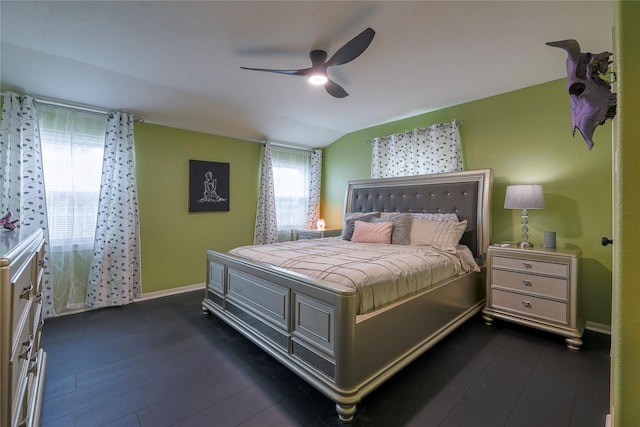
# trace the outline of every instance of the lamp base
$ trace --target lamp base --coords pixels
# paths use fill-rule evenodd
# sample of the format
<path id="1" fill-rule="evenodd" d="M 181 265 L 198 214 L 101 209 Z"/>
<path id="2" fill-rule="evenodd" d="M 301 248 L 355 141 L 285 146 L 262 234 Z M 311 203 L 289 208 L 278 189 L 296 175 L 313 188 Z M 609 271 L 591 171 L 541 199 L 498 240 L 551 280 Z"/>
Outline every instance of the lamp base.
<path id="1" fill-rule="evenodd" d="M 531 248 L 535 246 L 531 243 L 527 241 L 528 242 L 519 242 L 517 243 L 517 247 L 524 249 L 529 248 Z"/>

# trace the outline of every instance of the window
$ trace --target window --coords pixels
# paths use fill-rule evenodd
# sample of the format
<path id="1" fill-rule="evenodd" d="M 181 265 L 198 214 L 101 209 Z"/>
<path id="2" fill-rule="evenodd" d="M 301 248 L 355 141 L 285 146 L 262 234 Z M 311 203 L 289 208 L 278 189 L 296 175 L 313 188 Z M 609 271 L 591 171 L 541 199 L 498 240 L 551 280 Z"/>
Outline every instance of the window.
<path id="1" fill-rule="evenodd" d="M 42 148 L 43 166 L 47 203 L 50 243 L 53 247 L 69 243 L 86 247 L 93 247 L 97 215 L 106 127 L 106 120 L 104 115 L 48 105 L 38 105 L 38 113 Z"/>
<path id="2" fill-rule="evenodd" d="M 309 197 L 311 158 L 311 152 L 308 151 L 272 146 L 271 151 L 274 185 L 274 192 L 276 200 L 276 209 L 278 230 L 285 235 L 294 228 L 306 228 Z"/>

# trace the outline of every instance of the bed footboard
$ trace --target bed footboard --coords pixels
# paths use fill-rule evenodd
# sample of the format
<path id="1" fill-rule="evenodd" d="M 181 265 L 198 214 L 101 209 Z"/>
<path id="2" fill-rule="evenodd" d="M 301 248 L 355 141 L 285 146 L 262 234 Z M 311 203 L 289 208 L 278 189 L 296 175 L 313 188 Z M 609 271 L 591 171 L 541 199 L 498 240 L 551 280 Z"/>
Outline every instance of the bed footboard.
<path id="1" fill-rule="evenodd" d="M 328 286 L 320 281 L 269 265 L 251 262 L 223 253 L 208 251 L 207 287 L 202 305 L 204 313 L 213 313 L 237 330 L 339 405 L 344 405 L 345 409 L 339 409 L 346 421 L 354 415 L 355 405 L 359 400 L 358 394 L 348 386 L 351 374 L 345 377 L 340 372 L 355 372 L 353 353 L 357 299 L 355 291 L 345 287 Z"/>

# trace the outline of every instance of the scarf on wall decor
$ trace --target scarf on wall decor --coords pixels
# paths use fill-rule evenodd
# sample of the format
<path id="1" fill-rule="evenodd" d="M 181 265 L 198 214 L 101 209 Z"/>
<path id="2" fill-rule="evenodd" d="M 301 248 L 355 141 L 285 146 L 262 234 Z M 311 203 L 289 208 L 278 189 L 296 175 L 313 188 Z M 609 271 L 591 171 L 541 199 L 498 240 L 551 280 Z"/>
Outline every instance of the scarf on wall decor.
<path id="1" fill-rule="evenodd" d="M 611 84 L 600 77 L 606 73 L 611 63 L 608 59 L 613 53 L 605 52 L 594 54 L 588 52 L 582 53 L 579 43 L 575 40 L 571 39 L 545 43 L 547 45 L 564 49 L 567 53 L 566 67 L 567 71 L 567 89 L 570 96 L 572 123 L 572 134 L 575 135 L 575 129 L 579 130 L 585 140 L 589 150 L 594 146 L 593 135 L 596 127 L 605 123 L 606 119 L 613 119 L 616 113 L 616 105 L 617 97 L 616 93 L 611 93 Z"/>
<path id="2" fill-rule="evenodd" d="M 382 137 L 377 137 L 369 141 L 372 145 L 371 178 L 382 178 L 461 171 L 463 170 L 463 158 L 458 127 L 461 123 L 455 119 L 448 123 L 435 124 L 425 128 L 417 128 L 400 133 Z"/>

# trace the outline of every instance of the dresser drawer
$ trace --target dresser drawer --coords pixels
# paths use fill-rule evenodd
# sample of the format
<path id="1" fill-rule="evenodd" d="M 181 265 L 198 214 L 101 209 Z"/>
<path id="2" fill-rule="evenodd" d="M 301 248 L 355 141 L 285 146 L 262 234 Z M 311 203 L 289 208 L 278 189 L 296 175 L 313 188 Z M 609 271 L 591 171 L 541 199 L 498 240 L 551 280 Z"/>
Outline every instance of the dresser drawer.
<path id="1" fill-rule="evenodd" d="M 530 274 L 518 272 L 496 269 L 491 269 L 492 279 L 491 285 L 512 289 L 522 292 L 526 292 L 540 296 L 545 296 L 566 301 L 568 298 L 568 287 L 569 283 L 567 279 Z"/>
<path id="2" fill-rule="evenodd" d="M 34 295 L 41 294 L 43 290 L 42 288 L 43 284 L 44 266 L 45 262 L 44 257 L 44 245 L 41 245 L 33 261 L 35 266 L 35 273 L 34 275 L 36 282 L 34 285 Z"/>
<path id="3" fill-rule="evenodd" d="M 567 314 L 568 312 L 566 303 L 539 298 L 534 296 L 493 289 L 491 294 L 493 307 L 510 311 L 526 315 L 526 316 L 535 317 L 558 323 L 568 324 Z"/>
<path id="4" fill-rule="evenodd" d="M 13 313 L 12 320 L 12 326 L 14 329 L 18 325 L 26 310 L 33 295 L 34 286 L 32 265 L 33 257 L 30 261 L 24 264 L 22 269 L 18 271 L 11 285 L 12 291 L 12 299 L 13 303 L 12 308 Z"/>
<path id="5" fill-rule="evenodd" d="M 529 273 L 533 273 L 551 275 L 565 278 L 569 278 L 569 265 L 564 263 L 557 263 L 527 259 L 514 258 L 498 256 L 494 256 L 492 259 L 492 267 L 497 267 L 516 270 Z"/>
<path id="6" fill-rule="evenodd" d="M 26 375 L 20 379 L 20 382 L 15 391 L 14 399 L 13 400 L 12 417 L 14 421 L 12 426 L 16 426 L 27 425 L 22 421 L 27 421 L 28 401 L 28 391 L 29 379 Z"/>
<path id="7" fill-rule="evenodd" d="M 31 335 L 33 338 L 33 346 L 34 350 L 38 350 L 40 347 L 40 340 L 43 327 L 45 322 L 42 316 L 42 308 L 43 306 L 41 300 L 34 300 L 34 303 L 32 307 L 32 314 L 31 325 L 32 330 Z"/>
<path id="8" fill-rule="evenodd" d="M 11 359 L 10 360 L 10 372 L 12 390 L 15 390 L 22 377 L 26 376 L 27 362 L 31 356 L 33 348 L 33 338 L 30 334 L 30 328 L 28 322 L 25 322 L 17 333 L 14 342 L 14 346 Z"/>
<path id="9" fill-rule="evenodd" d="M 26 397 L 28 402 L 27 421 L 26 425 L 29 427 L 35 427 L 39 426 L 43 394 L 47 355 L 41 348 L 30 360 L 28 371 L 28 384 Z"/>

